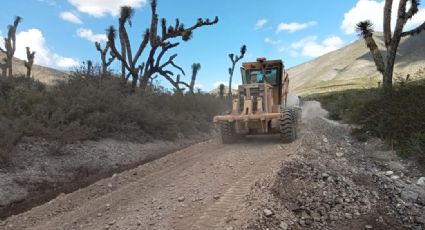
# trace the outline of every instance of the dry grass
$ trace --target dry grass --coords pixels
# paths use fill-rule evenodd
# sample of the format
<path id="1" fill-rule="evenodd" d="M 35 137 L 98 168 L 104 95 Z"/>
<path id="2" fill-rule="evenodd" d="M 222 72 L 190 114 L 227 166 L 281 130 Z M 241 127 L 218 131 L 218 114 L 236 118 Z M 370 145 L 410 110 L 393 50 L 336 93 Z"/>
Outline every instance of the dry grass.
<path id="1" fill-rule="evenodd" d="M 118 79 L 110 76 L 85 78 L 77 74 L 69 79 L 52 86 L 46 86 L 36 81 L 22 77 L 0 77 L 0 157 L 5 161 L 15 145 L 21 137 L 26 136 L 40 137 L 63 144 L 90 139 L 96 139 L 109 137 L 139 142 L 144 142 L 154 139 L 161 139 L 172 140 L 179 136 L 188 136 L 202 132 L 209 132 L 213 126 L 212 121 L 213 115 L 223 112 L 226 108 L 226 104 L 214 96 L 203 94 L 177 96 L 159 87 L 154 87 L 148 92 L 143 92 L 130 93 L 131 90 Z"/>

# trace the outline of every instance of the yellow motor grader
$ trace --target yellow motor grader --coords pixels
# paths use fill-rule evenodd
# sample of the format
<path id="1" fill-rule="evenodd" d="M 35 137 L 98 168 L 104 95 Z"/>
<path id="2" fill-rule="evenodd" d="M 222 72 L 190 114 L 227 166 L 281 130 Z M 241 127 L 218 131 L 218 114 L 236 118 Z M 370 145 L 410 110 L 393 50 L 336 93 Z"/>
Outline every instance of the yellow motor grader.
<path id="1" fill-rule="evenodd" d="M 232 102 L 232 111 L 226 115 L 214 116 L 214 122 L 220 124 L 222 142 L 227 144 L 235 142 L 240 138 L 246 135 L 267 134 L 280 134 L 281 140 L 286 143 L 292 142 L 296 139 L 298 122 L 301 117 L 301 109 L 298 107 L 291 107 L 287 106 L 288 89 L 289 80 L 288 75 L 281 60 L 267 60 L 264 58 L 258 58 L 256 62 L 247 62 L 242 64 L 241 72 L 243 84 L 239 86 L 237 95 Z"/>

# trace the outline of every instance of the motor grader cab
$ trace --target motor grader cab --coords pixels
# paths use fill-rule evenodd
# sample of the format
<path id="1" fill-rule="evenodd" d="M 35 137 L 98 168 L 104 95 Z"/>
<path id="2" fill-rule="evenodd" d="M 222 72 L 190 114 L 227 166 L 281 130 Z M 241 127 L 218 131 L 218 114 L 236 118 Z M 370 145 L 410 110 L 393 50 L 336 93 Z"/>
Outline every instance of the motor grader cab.
<path id="1" fill-rule="evenodd" d="M 220 125 L 222 139 L 223 143 L 232 143 L 244 135 L 267 134 L 275 134 L 279 133 L 282 141 L 286 143 L 293 142 L 296 138 L 297 124 L 300 117 L 300 109 L 295 107 L 288 107 L 287 102 L 289 79 L 288 75 L 281 60 L 267 60 L 264 58 L 258 58 L 256 62 L 247 62 L 242 64 L 241 72 L 243 84 L 239 86 L 237 95 L 232 102 L 232 110 L 228 115 L 214 116 L 214 122 Z"/>

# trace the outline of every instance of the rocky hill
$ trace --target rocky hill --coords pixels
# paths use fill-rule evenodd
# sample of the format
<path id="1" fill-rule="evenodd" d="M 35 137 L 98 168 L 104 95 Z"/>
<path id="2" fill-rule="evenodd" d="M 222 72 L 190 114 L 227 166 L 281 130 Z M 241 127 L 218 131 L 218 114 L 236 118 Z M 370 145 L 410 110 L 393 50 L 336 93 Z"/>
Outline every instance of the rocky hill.
<path id="1" fill-rule="evenodd" d="M 33 67 L 32 72 L 32 76 L 37 80 L 46 84 L 52 84 L 56 81 L 65 79 L 68 74 L 68 73 L 51 68 L 33 64 Z M 26 73 L 26 69 L 24 65 L 24 61 L 16 58 L 14 58 L 13 63 L 13 73 L 16 75 L 25 75 Z M 0 53 L 0 59 L 4 59 L 4 54 Z"/>
<path id="2" fill-rule="evenodd" d="M 347 89 L 360 88 L 376 87 L 381 80 L 381 76 L 376 69 L 372 58 L 365 44 L 363 39 L 359 39 L 354 42 L 342 48 L 319 57 L 313 60 L 294 67 L 288 70 L 291 80 L 290 87 L 292 91 L 299 95 L 307 95 L 317 93 L 322 93 Z M 395 73 L 395 79 L 397 76 L 404 77 L 408 74 L 412 75 L 420 69 L 425 67 L 425 32 L 416 36 L 403 38 L 400 44 L 398 56 L 396 60 Z M 383 54 L 385 56 L 383 36 L 377 33 L 375 39 Z"/>

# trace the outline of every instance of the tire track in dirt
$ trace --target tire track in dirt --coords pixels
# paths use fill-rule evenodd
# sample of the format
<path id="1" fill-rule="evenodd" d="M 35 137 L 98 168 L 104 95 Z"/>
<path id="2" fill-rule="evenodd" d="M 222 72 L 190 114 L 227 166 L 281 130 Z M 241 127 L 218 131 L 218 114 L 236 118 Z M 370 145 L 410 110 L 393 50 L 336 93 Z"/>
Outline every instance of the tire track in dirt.
<path id="1" fill-rule="evenodd" d="M 250 168 L 245 175 L 236 182 L 233 186 L 229 188 L 221 198 L 207 209 L 194 223 L 190 221 L 185 221 L 186 226 L 177 227 L 180 229 L 221 229 L 229 223 L 240 218 L 237 214 L 239 207 L 243 205 L 246 197 L 257 180 L 261 179 L 266 174 L 272 173 L 281 163 L 286 158 L 284 157 L 295 152 L 298 147 L 300 146 L 301 140 L 300 140 L 288 145 L 283 145 L 282 149 L 278 149 L 271 151 L 264 151 L 264 158 L 261 159 L 254 164 Z"/>
<path id="2" fill-rule="evenodd" d="M 289 154 L 294 152 L 299 141 L 288 145 L 282 145 L 277 137 L 253 137 L 241 142 L 230 145 L 223 145 L 217 140 L 201 143 L 168 155 L 160 159 L 103 180 L 70 194 L 62 195 L 48 203 L 16 216 L 12 216 L 3 223 L 0 222 L 0 229 L 154 229 L 195 229 L 196 224 L 201 229 L 219 228 L 227 225 L 229 221 L 239 218 L 238 208 L 243 205 L 252 185 L 267 173 L 271 173 Z M 214 199 L 216 193 L 220 195 L 218 199 Z M 182 200 L 178 196 L 184 196 Z"/>

